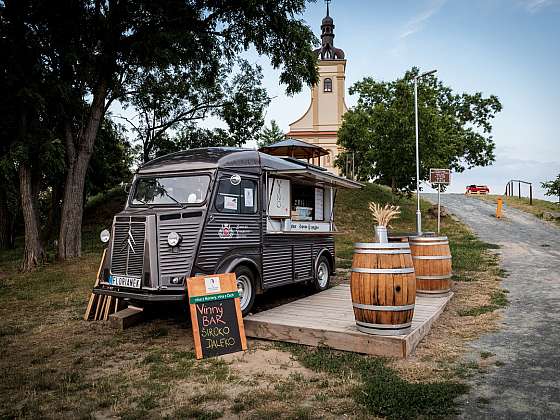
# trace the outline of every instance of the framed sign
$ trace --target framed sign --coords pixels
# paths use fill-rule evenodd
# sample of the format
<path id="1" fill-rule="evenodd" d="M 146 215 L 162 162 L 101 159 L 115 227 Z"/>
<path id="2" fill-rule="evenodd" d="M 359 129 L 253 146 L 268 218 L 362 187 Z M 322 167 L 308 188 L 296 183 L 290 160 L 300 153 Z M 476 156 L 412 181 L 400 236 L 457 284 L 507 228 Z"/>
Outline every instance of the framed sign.
<path id="1" fill-rule="evenodd" d="M 196 355 L 197 359 L 216 356 L 246 350 L 247 346 L 240 305 L 235 273 L 191 277 L 187 281 L 187 287 Z"/>
<path id="2" fill-rule="evenodd" d="M 277 178 L 269 178 L 269 188 L 268 195 L 269 199 L 268 208 L 268 213 L 270 217 L 276 217 L 289 218 L 291 209 L 290 202 L 291 185 L 289 180 Z"/>
<path id="3" fill-rule="evenodd" d="M 430 171 L 430 183 L 435 184 L 440 184 L 449 185 L 450 183 L 450 170 L 448 169 L 437 169 L 431 168 Z"/>

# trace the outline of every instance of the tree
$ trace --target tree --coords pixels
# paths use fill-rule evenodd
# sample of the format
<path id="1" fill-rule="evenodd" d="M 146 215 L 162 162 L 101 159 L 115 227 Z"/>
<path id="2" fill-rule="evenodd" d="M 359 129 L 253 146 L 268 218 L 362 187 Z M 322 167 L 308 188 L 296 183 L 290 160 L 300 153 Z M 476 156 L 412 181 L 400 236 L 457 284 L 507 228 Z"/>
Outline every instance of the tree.
<path id="1" fill-rule="evenodd" d="M 400 191 L 409 192 L 415 188 L 415 130 L 413 78 L 418 75 L 418 69 L 414 68 L 405 73 L 404 77 L 391 82 L 379 82 L 370 77 L 354 84 L 350 89 L 350 94 L 359 94 L 357 106 L 346 113 L 338 134 L 339 144 L 350 152 L 354 152 L 357 178 L 364 180 L 374 178 L 391 187 L 394 192 Z M 445 86 L 432 75 L 422 79 L 419 85 L 418 104 L 419 110 L 420 180 L 428 180 L 430 168 L 449 168 L 460 173 L 467 168 L 490 165 L 494 160 L 494 144 L 491 134 L 491 121 L 503 107 L 496 96 L 483 97 L 481 93 L 467 94 L 455 94 L 450 87 Z M 337 165 L 344 171 L 345 161 L 344 156 L 337 160 Z"/>
<path id="2" fill-rule="evenodd" d="M 550 196 L 558 196 L 558 201 L 560 205 L 560 173 L 555 180 L 545 182 L 541 183 L 542 188 L 543 188 L 548 191 L 546 191 L 545 195 Z"/>
<path id="3" fill-rule="evenodd" d="M 261 85 L 262 73 L 260 66 L 252 67 L 246 60 L 239 60 L 235 63 L 214 64 L 200 71 L 178 74 L 170 70 L 163 71 L 157 70 L 139 76 L 129 103 L 138 113 L 136 118 L 120 117 L 126 120 L 136 134 L 140 158 L 140 162 L 144 163 L 156 157 L 184 146 L 185 135 L 190 138 L 191 148 L 207 144 L 210 136 L 212 145 L 240 146 L 254 137 L 263 124 L 264 110 L 270 101 L 266 91 Z M 206 130 L 198 128 L 197 123 L 210 116 L 225 122 L 229 129 Z M 197 132 L 201 137 L 200 145 L 196 143 Z M 184 133 L 174 137 L 173 131 Z M 232 76 L 234 68 L 238 71 Z M 216 77 L 216 72 L 222 73 Z"/>
<path id="4" fill-rule="evenodd" d="M 285 137 L 284 133 L 278 125 L 275 120 L 271 120 L 270 128 L 264 127 L 258 138 L 257 144 L 259 148 L 278 142 L 284 139 Z"/>
<path id="5" fill-rule="evenodd" d="M 2 42 L 15 45 L 17 39 L 21 41 L 15 50 L 26 53 L 30 44 L 38 48 L 40 58 L 31 64 L 17 61 L 21 68 L 38 68 L 42 77 L 21 77 L 16 83 L 34 82 L 27 85 L 39 92 L 51 90 L 57 99 L 57 114 L 61 119 L 66 160 L 64 190 L 58 246 L 59 260 L 81 255 L 81 227 L 86 173 L 94 148 L 95 139 L 106 111 L 115 100 L 125 100 L 132 93 L 133 83 L 138 74 L 155 69 L 174 69 L 178 74 L 205 68 L 207 63 L 222 63 L 230 60 L 253 44 L 258 54 L 269 55 L 273 67 L 281 69 L 280 82 L 286 85 L 288 94 L 300 91 L 304 82 L 310 86 L 317 81 L 316 58 L 310 48 L 315 39 L 310 29 L 295 17 L 304 10 L 305 0 L 263 0 L 256 2 L 233 0 L 227 2 L 186 0 L 77 1 L 65 0 L 34 2 L 23 0 L 5 0 L 0 6 L 3 25 L 9 26 L 21 22 L 26 36 L 7 38 Z"/>

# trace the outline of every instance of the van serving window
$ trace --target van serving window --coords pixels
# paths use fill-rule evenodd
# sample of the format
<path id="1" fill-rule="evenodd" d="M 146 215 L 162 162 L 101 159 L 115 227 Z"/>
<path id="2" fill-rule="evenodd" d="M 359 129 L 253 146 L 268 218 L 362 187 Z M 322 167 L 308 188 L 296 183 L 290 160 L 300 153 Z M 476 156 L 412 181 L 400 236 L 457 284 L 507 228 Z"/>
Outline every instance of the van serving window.
<path id="1" fill-rule="evenodd" d="M 220 178 L 216 197 L 215 206 L 218 211 L 223 213 L 238 214 L 254 214 L 257 210 L 257 185 L 256 181 L 248 179 L 242 179 L 237 183 L 232 181 L 230 177 Z"/>

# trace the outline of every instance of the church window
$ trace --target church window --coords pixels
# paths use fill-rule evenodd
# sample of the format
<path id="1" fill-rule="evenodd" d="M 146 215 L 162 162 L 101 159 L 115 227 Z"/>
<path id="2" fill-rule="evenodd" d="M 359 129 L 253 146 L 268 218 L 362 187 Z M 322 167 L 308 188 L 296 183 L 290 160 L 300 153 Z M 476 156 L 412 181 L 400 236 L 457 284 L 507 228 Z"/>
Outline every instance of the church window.
<path id="1" fill-rule="evenodd" d="M 331 78 L 328 78 L 324 79 L 324 92 L 332 92 L 332 80 Z"/>

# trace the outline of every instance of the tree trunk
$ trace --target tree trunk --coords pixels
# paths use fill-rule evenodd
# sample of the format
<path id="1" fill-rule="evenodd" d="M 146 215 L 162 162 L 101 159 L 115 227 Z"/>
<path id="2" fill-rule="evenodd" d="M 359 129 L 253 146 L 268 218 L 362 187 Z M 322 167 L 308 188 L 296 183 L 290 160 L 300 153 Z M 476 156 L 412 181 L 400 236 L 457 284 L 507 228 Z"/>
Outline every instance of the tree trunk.
<path id="1" fill-rule="evenodd" d="M 47 217 L 47 223 L 44 239 L 49 241 L 55 239 L 60 230 L 60 226 L 62 202 L 64 194 L 64 184 L 59 184 L 57 185 L 52 185 L 51 202 Z"/>
<path id="2" fill-rule="evenodd" d="M 25 230 L 25 244 L 24 255 L 21 267 L 22 271 L 31 271 L 37 268 L 43 262 L 45 255 L 41 241 L 39 231 L 35 197 L 33 192 L 31 170 L 29 166 L 25 163 L 21 163 L 19 170 L 21 201 Z"/>
<path id="3" fill-rule="evenodd" d="M 105 100 L 107 92 L 107 84 L 102 81 L 96 89 L 85 126 L 77 135 L 73 133 L 71 121 L 66 121 L 65 134 L 67 168 L 58 245 L 58 259 L 63 260 L 81 256 L 81 233 L 83 212 L 85 179 L 96 136 L 105 111 Z"/>
<path id="4" fill-rule="evenodd" d="M 59 234 L 58 251 L 58 259 L 63 260 L 68 258 L 79 257 L 81 254 L 81 233 L 83 210 L 83 201 L 85 180 L 85 176 L 89 161 L 90 155 L 80 153 L 74 162 L 67 170 L 63 203 L 61 215 L 61 222 Z"/>
<path id="5" fill-rule="evenodd" d="M 6 249 L 13 248 L 15 244 L 15 237 L 14 233 L 15 221 L 15 211 L 10 211 L 8 203 L 8 197 L 4 188 L 0 188 L 0 249 Z"/>

